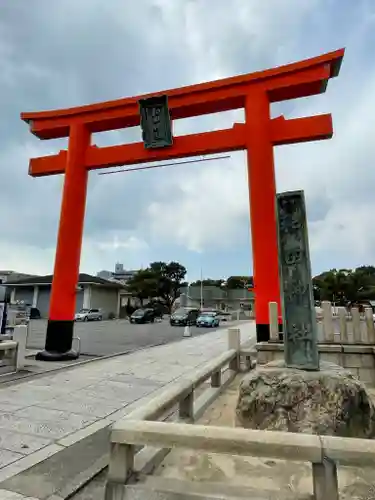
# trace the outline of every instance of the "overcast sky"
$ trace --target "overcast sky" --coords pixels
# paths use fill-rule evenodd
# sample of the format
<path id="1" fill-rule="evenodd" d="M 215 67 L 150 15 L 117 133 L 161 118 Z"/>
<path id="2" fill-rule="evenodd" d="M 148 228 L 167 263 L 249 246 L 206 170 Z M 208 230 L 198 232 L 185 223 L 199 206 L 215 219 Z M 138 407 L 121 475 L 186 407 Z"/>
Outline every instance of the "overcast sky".
<path id="1" fill-rule="evenodd" d="M 34 179 L 28 176 L 29 157 L 53 153 L 66 146 L 66 141 L 40 141 L 29 133 L 27 125 L 19 119 L 20 112 L 69 107 L 171 88 L 254 71 L 292 62 L 343 47 L 346 52 L 340 76 L 330 82 L 326 94 L 275 106 L 272 115 L 284 113 L 287 118 L 329 112 L 333 114 L 335 137 L 331 140 L 274 149 L 278 191 L 304 189 L 307 199 L 312 265 L 314 274 L 331 267 L 350 267 L 375 263 L 375 69 L 374 54 L 375 2 L 371 0 L 179 0 L 40 0 L 9 1 L 1 0 L 0 8 L 0 268 L 32 273 L 52 273 L 60 207 L 63 176 Z M 188 268 L 189 280 L 199 277 L 201 266 L 205 276 L 218 277 L 251 272 L 252 264 L 245 154 L 236 152 L 230 159 L 106 176 L 90 173 L 81 270 L 93 274 L 102 269 L 113 269 L 115 262 L 122 262 L 126 268 L 137 268 L 155 260 L 178 260 Z M 241 111 L 176 122 L 174 132 L 178 134 L 228 127 L 243 117 Z M 99 145 L 116 144 L 140 139 L 140 131 L 136 129 L 95 135 L 94 142 Z"/>

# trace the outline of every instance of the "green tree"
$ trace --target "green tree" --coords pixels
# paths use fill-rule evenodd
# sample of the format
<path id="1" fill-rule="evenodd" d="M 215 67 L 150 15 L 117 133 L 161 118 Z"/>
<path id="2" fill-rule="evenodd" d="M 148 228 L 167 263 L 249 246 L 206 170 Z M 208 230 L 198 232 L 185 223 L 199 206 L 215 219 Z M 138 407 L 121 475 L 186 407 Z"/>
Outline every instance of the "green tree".
<path id="1" fill-rule="evenodd" d="M 134 276 L 130 279 L 128 281 L 126 285 L 127 291 L 139 299 L 142 305 L 145 299 L 156 297 L 158 292 L 158 284 L 157 277 L 153 271 L 149 268 L 143 269 L 134 274 Z"/>
<path id="2" fill-rule="evenodd" d="M 186 268 L 177 262 L 173 261 L 169 263 L 158 261 L 150 264 L 149 267 L 136 273 L 127 283 L 127 288 L 129 292 L 140 299 L 142 304 L 144 299 L 153 298 L 159 298 L 163 300 L 168 310 L 170 311 L 174 302 L 179 295 L 181 287 L 186 274 Z"/>
<path id="3" fill-rule="evenodd" d="M 344 269 L 332 269 L 313 278 L 313 287 L 315 300 L 326 300 L 344 305 L 349 300 L 352 270 Z"/>
<path id="4" fill-rule="evenodd" d="M 157 296 L 163 299 L 169 311 L 171 311 L 173 304 L 180 294 L 180 290 L 186 275 L 186 268 L 178 262 L 172 261 L 168 263 L 162 262 L 154 262 L 149 265 L 156 278 L 158 285 L 158 292 Z"/>
<path id="5" fill-rule="evenodd" d="M 226 281 L 226 285 L 228 289 L 242 289 L 248 286 L 253 286 L 253 277 L 251 276 L 230 276 Z"/>
<path id="6" fill-rule="evenodd" d="M 202 282 L 203 286 L 210 286 L 221 287 L 224 282 L 224 280 L 222 279 L 216 279 L 218 280 L 212 279 L 203 279 L 202 281 L 200 280 L 190 283 L 190 286 L 200 286 Z"/>
<path id="7" fill-rule="evenodd" d="M 350 295 L 354 297 L 349 300 L 362 300 L 366 299 L 369 300 L 375 298 L 375 266 L 360 266 L 353 271 L 351 278 L 351 286 Z"/>
<path id="8" fill-rule="evenodd" d="M 361 266 L 353 270 L 349 269 L 332 269 L 321 274 L 313 278 L 313 287 L 315 300 L 327 300 L 344 306 L 347 302 L 354 302 L 367 299 L 367 300 L 375 298 L 375 266 Z"/>

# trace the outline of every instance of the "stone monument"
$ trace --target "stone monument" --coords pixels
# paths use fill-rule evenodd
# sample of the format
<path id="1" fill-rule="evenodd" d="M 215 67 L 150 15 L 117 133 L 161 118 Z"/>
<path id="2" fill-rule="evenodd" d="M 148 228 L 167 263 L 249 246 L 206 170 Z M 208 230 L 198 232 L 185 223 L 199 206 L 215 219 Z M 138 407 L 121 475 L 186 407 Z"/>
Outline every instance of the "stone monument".
<path id="1" fill-rule="evenodd" d="M 314 304 L 307 227 L 305 203 L 303 191 L 277 194 L 277 208 L 280 282 L 282 291 L 281 295 L 284 337 L 284 354 L 286 366 L 308 370 L 319 370 L 319 356 L 317 342 L 317 327 Z"/>
<path id="2" fill-rule="evenodd" d="M 375 408 L 365 386 L 348 371 L 339 366 L 328 363 L 319 363 L 319 354 L 317 340 L 317 327 L 313 297 L 305 202 L 303 191 L 277 194 L 278 243 L 279 247 L 279 263 L 284 334 L 284 361 L 270 363 L 253 371 L 241 381 L 236 411 L 237 425 L 247 428 L 366 438 L 375 437 Z"/>

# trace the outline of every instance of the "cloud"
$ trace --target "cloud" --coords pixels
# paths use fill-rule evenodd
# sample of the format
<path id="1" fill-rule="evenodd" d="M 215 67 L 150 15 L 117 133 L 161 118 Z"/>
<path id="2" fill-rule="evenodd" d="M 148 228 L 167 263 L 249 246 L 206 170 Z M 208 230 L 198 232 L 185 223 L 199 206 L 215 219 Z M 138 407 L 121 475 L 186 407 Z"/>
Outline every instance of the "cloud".
<path id="1" fill-rule="evenodd" d="M 134 236 L 129 236 L 124 238 L 120 238 L 118 234 L 115 234 L 111 240 L 102 242 L 98 242 L 96 243 L 99 249 L 107 249 L 111 250 L 126 249 L 138 250 L 143 249 L 149 247 L 145 241 L 141 240 Z"/>
<path id="2" fill-rule="evenodd" d="M 154 239 L 160 238 L 168 244 L 175 243 L 186 246 L 189 250 L 202 253 L 208 247 L 220 246 L 222 248 L 231 247 L 238 233 L 242 228 L 244 219 L 248 219 L 248 189 L 246 181 L 246 172 L 241 161 L 236 164 L 232 159 L 224 159 L 213 164 L 202 168 L 202 164 L 191 165 L 185 172 L 172 174 L 163 186 L 165 193 L 164 200 L 149 205 L 149 222 L 151 229 L 151 234 Z"/>
<path id="3" fill-rule="evenodd" d="M 371 0 L 352 2 L 337 0 L 271 0 L 261 3 L 255 0 L 215 0 L 190 0 L 183 2 L 168 0 L 114 0 L 107 2 L 96 0 L 34 0 L 32 9 L 11 1 L 1 7 L 0 28 L 0 185 L 0 267 L 42 273 L 52 272 L 61 199 L 63 177 L 31 179 L 27 174 L 29 157 L 54 153 L 66 146 L 66 140 L 39 142 L 18 118 L 21 111 L 59 108 L 135 95 L 249 72 L 313 56 L 346 45 L 347 51 L 339 78 L 330 82 L 326 95 L 272 106 L 273 115 L 284 113 L 286 117 L 307 116 L 332 111 L 335 130 L 334 140 L 275 149 L 275 167 L 278 190 L 301 189 L 306 191 L 313 267 L 317 272 L 326 268 L 371 263 L 375 258 L 375 245 L 371 230 L 375 173 L 371 167 L 375 152 L 374 139 L 375 71 L 371 69 L 375 7 Z M 81 269 L 87 273 L 113 267 L 115 261 L 124 262 L 125 267 L 136 267 L 158 258 L 170 258 L 170 248 L 175 249 L 174 259 L 184 258 L 192 275 L 215 252 L 228 256 L 224 270 L 221 262 L 218 274 L 229 273 L 242 266 L 245 273 L 249 266 L 247 251 L 234 266 L 229 257 L 249 227 L 247 174 L 245 154 L 238 153 L 225 160 L 107 176 L 90 173 Z M 174 128 L 176 134 L 223 128 L 243 119 L 242 111 L 176 121 Z M 95 135 L 93 140 L 98 146 L 140 140 L 140 128 Z"/>

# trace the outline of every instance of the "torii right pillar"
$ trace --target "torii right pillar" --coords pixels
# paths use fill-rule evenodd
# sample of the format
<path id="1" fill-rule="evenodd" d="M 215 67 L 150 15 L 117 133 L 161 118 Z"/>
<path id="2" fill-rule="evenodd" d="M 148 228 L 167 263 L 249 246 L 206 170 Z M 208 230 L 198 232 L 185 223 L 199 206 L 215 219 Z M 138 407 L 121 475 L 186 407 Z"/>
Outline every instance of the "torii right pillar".
<path id="1" fill-rule="evenodd" d="M 280 292 L 278 262 L 278 248 L 276 224 L 276 189 L 273 150 L 270 129 L 270 105 L 269 100 L 265 92 L 260 91 L 247 96 L 245 104 L 248 176 L 251 226 L 255 299 L 256 330 L 257 342 L 267 342 L 270 337 L 269 314 L 269 302 L 276 302 L 280 305 Z"/>
<path id="2" fill-rule="evenodd" d="M 257 342 L 267 342 L 270 338 L 269 302 L 277 302 L 279 307 L 279 331 L 282 331 L 281 303 L 279 277 L 278 247 L 276 213 L 276 188 L 273 147 L 278 145 L 315 140 L 319 137 L 319 130 L 323 131 L 321 139 L 332 137 L 332 124 L 330 115 L 286 120 L 282 117 L 271 119 L 270 107 L 272 102 L 297 98 L 303 96 L 318 94 L 316 86 L 318 79 L 313 82 L 312 74 L 322 72 L 329 78 L 338 74 L 341 62 L 341 58 L 334 66 L 302 68 L 298 84 L 291 83 L 290 87 L 283 81 L 273 87 L 269 83 L 256 85 L 248 89 L 244 104 L 248 177 L 252 243 L 256 330 Z M 324 129 L 330 132 L 325 134 Z"/>

